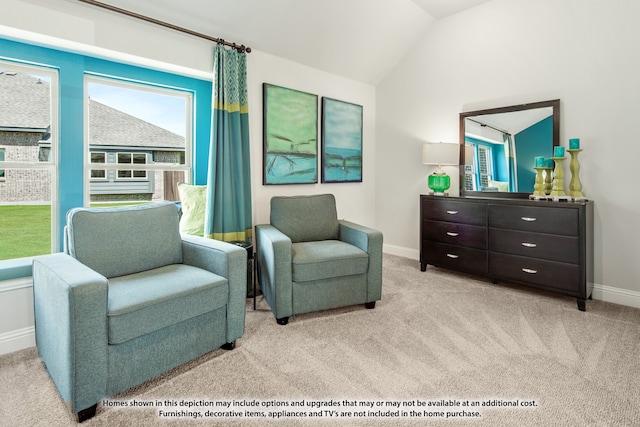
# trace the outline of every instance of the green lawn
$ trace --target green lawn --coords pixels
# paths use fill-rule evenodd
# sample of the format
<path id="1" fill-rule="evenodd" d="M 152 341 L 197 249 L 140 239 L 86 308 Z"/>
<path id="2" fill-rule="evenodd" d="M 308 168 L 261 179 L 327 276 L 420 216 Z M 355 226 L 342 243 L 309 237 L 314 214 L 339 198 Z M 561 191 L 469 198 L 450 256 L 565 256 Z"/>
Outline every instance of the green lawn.
<path id="1" fill-rule="evenodd" d="M 0 206 L 0 260 L 46 254 L 51 253 L 51 205 L 17 205 L 15 206 Z"/>
<path id="2" fill-rule="evenodd" d="M 51 253 L 51 205 L 16 205 L 4 206 L 0 205 L 0 260 L 25 257 Z M 96 204 L 91 207 L 107 207 L 140 204 L 149 202 L 123 202 L 119 203 Z"/>

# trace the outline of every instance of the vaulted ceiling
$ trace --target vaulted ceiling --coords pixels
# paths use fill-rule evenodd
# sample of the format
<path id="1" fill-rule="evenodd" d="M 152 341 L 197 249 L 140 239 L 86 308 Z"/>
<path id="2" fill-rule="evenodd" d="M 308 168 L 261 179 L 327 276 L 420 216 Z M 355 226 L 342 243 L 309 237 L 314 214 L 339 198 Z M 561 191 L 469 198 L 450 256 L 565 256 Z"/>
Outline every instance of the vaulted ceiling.
<path id="1" fill-rule="evenodd" d="M 435 21 L 491 0 L 178 0 L 101 0 L 105 3 L 198 32 L 248 46 L 254 49 L 281 57 L 318 69 L 370 84 L 375 85 L 404 57 Z"/>

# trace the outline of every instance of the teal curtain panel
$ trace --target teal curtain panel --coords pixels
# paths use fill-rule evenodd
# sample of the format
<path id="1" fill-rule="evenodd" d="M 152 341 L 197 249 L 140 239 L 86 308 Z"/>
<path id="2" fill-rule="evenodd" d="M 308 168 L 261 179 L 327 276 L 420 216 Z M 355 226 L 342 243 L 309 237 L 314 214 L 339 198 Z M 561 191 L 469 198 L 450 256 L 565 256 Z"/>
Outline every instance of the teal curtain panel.
<path id="1" fill-rule="evenodd" d="M 223 241 L 246 241 L 251 239 L 252 223 L 250 169 L 250 148 L 246 68 L 246 53 L 241 53 L 234 49 L 228 49 L 216 44 L 214 51 L 214 74 L 212 102 L 213 106 L 208 170 L 205 221 L 205 237 Z"/>

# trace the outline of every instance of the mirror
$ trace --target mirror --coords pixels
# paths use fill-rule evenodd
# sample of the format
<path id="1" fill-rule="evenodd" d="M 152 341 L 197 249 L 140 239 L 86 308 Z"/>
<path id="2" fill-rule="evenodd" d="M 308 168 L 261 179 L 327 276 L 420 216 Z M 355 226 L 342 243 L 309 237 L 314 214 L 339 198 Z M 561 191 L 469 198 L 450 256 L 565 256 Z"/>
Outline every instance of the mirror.
<path id="1" fill-rule="evenodd" d="M 552 100 L 532 103 L 460 113 L 460 196 L 525 197 L 533 193 L 536 173 L 534 169 L 535 157 L 551 158 L 553 151 L 553 147 L 559 145 L 560 100 Z"/>

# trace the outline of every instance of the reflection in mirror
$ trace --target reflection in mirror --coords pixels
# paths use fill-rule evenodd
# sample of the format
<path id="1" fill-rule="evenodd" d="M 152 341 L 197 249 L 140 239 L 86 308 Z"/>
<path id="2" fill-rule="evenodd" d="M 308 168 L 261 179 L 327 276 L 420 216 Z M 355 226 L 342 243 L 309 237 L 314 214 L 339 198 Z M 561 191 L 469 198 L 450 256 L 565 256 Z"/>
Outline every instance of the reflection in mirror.
<path id="1" fill-rule="evenodd" d="M 465 148 L 461 150 L 460 169 L 460 195 L 513 196 L 517 193 L 530 194 L 534 191 L 535 177 L 534 162 L 535 157 L 552 157 L 553 146 L 559 145 L 559 100 L 554 100 L 527 104 L 469 112 L 460 114 L 460 142 Z"/>

